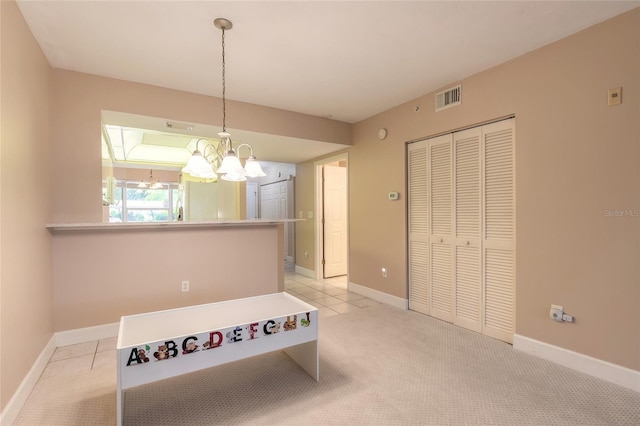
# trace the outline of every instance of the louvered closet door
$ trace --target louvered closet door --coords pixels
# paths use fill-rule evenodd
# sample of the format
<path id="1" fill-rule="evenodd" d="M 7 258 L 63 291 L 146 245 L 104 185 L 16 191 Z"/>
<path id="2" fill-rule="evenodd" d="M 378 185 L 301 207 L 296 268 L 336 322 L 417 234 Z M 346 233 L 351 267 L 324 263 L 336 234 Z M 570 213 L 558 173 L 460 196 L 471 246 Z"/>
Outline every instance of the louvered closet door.
<path id="1" fill-rule="evenodd" d="M 454 203 L 455 249 L 454 256 L 455 264 L 454 273 L 455 277 L 454 298 L 454 323 L 477 332 L 482 332 L 482 285 L 481 262 L 481 157 L 480 152 L 481 128 L 474 128 L 454 134 L 453 150 L 454 154 Z"/>
<path id="2" fill-rule="evenodd" d="M 515 130 L 514 119 L 483 126 L 483 156 L 484 168 L 483 183 L 484 197 L 483 222 L 484 298 L 483 333 L 512 344 L 514 330 L 515 276 L 514 264 L 515 260 L 515 196 L 514 150 Z"/>
<path id="3" fill-rule="evenodd" d="M 430 253 L 430 315 L 449 322 L 453 322 L 453 297 L 452 214 L 452 134 L 442 136 L 429 140 L 428 165 L 428 183 L 430 210 Z"/>
<path id="4" fill-rule="evenodd" d="M 409 248 L 409 309 L 429 315 L 429 238 L 427 174 L 427 152 L 428 144 L 426 140 L 408 145 L 408 196 L 409 204 L 408 208 Z"/>

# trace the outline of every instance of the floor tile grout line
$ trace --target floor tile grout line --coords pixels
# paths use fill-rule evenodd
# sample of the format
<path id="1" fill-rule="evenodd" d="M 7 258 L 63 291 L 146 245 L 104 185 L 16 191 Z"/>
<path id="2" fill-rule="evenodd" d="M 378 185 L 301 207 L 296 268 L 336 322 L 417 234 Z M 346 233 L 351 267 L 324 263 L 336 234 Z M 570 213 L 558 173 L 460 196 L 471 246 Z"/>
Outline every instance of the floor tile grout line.
<path id="1" fill-rule="evenodd" d="M 93 370 L 93 367 L 95 363 L 95 360 L 97 352 L 98 352 L 99 341 L 100 340 L 96 341 L 96 345 L 91 365 L 90 370 Z"/>

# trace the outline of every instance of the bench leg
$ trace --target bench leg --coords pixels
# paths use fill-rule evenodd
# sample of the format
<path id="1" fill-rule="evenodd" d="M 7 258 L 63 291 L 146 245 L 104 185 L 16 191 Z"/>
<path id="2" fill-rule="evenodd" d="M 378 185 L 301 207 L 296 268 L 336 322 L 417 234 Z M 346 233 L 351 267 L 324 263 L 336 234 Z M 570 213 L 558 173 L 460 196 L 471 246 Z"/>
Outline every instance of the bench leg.
<path id="1" fill-rule="evenodd" d="M 122 394 L 122 390 L 118 387 L 117 392 L 116 390 L 117 396 L 116 394 L 117 400 L 117 424 L 118 426 L 122 426 L 123 418 L 122 419 L 123 414 L 122 405 L 123 401 L 122 400 L 123 396 Z"/>
<path id="2" fill-rule="evenodd" d="M 319 380 L 319 369 L 318 346 L 317 339 L 309 342 L 294 346 L 284 349 L 285 353 L 290 357 L 308 373 L 312 377 L 317 381 Z"/>

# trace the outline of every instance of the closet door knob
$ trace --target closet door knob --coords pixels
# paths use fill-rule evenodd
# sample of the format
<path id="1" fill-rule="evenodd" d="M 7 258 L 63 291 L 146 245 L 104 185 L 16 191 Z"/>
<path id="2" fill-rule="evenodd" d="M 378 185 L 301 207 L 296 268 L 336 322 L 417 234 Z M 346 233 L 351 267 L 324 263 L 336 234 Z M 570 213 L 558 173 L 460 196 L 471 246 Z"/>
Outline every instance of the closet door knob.
<path id="1" fill-rule="evenodd" d="M 443 241 L 443 238 L 440 238 L 440 243 L 444 242 Z"/>
<path id="2" fill-rule="evenodd" d="M 470 241 L 467 240 L 466 243 L 467 246 L 470 245 Z"/>

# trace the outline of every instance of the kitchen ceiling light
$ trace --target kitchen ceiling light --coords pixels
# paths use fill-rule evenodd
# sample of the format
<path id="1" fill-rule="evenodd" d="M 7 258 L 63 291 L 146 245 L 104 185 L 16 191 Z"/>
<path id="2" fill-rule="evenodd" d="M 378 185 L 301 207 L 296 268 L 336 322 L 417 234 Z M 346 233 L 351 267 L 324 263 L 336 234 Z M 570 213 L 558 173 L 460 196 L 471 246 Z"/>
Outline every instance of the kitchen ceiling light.
<path id="1" fill-rule="evenodd" d="M 148 188 L 151 189 L 159 189 L 163 187 L 163 184 L 160 182 L 159 177 L 154 183 L 153 177 L 152 170 L 150 170 L 150 175 L 148 181 L 144 182 L 146 181 L 141 180 L 137 186 L 137 188 L 144 189 Z"/>
<path id="2" fill-rule="evenodd" d="M 206 148 L 204 155 L 198 149 L 197 143 L 192 156 L 187 164 L 182 170 L 185 172 L 197 177 L 211 177 L 216 178 L 217 176 L 213 171 L 212 164 L 221 164 L 216 172 L 225 180 L 232 181 L 245 181 L 247 177 L 257 177 L 266 176 L 256 158 L 253 154 L 253 149 L 251 145 L 244 143 L 238 146 L 238 151 L 241 146 L 248 146 L 251 151 L 244 168 L 241 164 L 236 151 L 233 147 L 230 134 L 226 129 L 226 72 L 225 49 L 225 31 L 231 29 L 233 25 L 231 21 L 223 18 L 218 18 L 214 20 L 214 25 L 222 31 L 222 103 L 223 121 L 222 132 L 218 133 L 220 140 L 218 146 L 213 149 L 211 154 L 207 155 Z"/>

